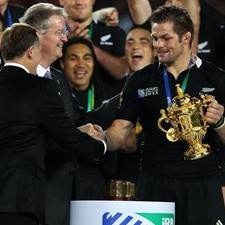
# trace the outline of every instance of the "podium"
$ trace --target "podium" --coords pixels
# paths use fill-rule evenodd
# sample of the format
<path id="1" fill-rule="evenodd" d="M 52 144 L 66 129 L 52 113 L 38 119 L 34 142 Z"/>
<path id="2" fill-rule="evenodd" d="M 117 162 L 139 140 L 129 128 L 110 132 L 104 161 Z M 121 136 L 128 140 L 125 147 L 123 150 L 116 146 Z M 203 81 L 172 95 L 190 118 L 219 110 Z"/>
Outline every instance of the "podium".
<path id="1" fill-rule="evenodd" d="M 136 201 L 117 201 L 114 200 L 110 201 L 71 201 L 70 216 L 70 225 L 175 225 L 175 203 L 171 202 L 158 202 Z"/>

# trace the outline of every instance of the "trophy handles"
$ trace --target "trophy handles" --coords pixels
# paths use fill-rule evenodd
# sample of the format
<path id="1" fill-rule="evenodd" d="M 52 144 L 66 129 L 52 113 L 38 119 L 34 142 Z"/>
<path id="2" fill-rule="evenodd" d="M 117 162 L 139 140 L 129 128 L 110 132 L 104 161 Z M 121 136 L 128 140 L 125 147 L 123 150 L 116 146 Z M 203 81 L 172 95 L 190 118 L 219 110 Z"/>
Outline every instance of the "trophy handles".
<path id="1" fill-rule="evenodd" d="M 161 124 L 163 124 L 161 123 L 165 120 L 166 123 L 170 122 L 169 121 L 169 119 L 166 114 L 164 109 L 162 109 L 160 110 L 161 116 L 158 120 L 158 128 L 165 133 L 167 133 L 167 130 L 164 129 Z"/>
<path id="2" fill-rule="evenodd" d="M 166 136 L 168 140 L 172 142 L 176 142 L 178 139 L 177 133 L 174 128 L 170 128 L 167 130 L 164 129 L 161 124 L 162 124 L 163 120 L 164 121 L 167 123 L 171 122 L 170 121 L 167 115 L 166 114 L 164 109 L 161 109 L 160 112 L 162 114 L 160 118 L 158 120 L 158 128 L 165 133 L 166 133 Z"/>
<path id="3" fill-rule="evenodd" d="M 208 98 L 208 99 L 204 96 L 206 95 L 200 94 L 201 100 L 202 98 L 202 103 L 203 107 L 208 108 L 210 104 L 211 103 L 215 100 L 211 98 Z"/>

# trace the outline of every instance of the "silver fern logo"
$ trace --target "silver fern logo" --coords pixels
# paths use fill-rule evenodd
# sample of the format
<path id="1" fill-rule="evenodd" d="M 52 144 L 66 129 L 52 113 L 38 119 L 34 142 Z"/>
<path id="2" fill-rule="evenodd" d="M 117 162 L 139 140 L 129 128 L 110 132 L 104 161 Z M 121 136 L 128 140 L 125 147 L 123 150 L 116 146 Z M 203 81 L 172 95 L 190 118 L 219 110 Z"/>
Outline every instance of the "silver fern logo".
<path id="1" fill-rule="evenodd" d="M 100 45 L 108 45 L 112 46 L 114 44 L 112 43 L 114 42 L 110 41 L 111 37 L 111 34 L 107 34 L 109 35 L 105 35 L 100 38 L 101 42 L 100 40 Z"/>
<path id="2" fill-rule="evenodd" d="M 215 89 L 215 88 L 204 87 L 203 89 L 202 87 L 202 92 L 206 94 L 208 93 L 212 93 Z"/>

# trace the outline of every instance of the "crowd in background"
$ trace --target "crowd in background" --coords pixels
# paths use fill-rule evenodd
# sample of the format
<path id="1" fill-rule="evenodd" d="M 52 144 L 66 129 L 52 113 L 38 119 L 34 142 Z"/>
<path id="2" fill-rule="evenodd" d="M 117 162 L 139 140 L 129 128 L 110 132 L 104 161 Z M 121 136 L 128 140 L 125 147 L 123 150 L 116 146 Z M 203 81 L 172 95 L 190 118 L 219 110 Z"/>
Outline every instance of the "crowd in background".
<path id="1" fill-rule="evenodd" d="M 110 0 L 106 1 L 102 0 L 96 0 L 95 6 L 94 6 L 96 11 L 97 10 L 101 8 L 110 7 L 115 7 L 118 9 L 120 16 L 120 24 L 126 31 L 131 26 L 131 22 L 130 20 L 128 7 L 126 1 L 114 0 Z M 10 2 L 25 6 L 26 7 L 28 7 L 34 4 L 41 2 L 48 2 L 53 4 L 59 6 L 59 4 L 58 0 L 46 0 L 42 1 L 36 0 L 11 0 Z M 203 0 L 219 11 L 223 14 L 225 15 L 225 4 L 223 0 Z M 158 6 L 163 4 L 164 0 L 151 0 L 151 2 L 153 9 L 157 7 Z"/>
<path id="2" fill-rule="evenodd" d="M 225 33 L 224 23 L 225 11 L 225 2 L 221 0 L 199 0 L 202 6 L 201 19 L 201 26 L 200 31 L 202 34 L 199 40 L 202 45 L 199 45 L 199 56 L 203 57 L 203 58 L 216 64 L 225 69 L 224 63 L 225 65 L 225 60 L 222 54 L 223 54 L 224 44 L 219 42 Z M 118 10 L 119 16 L 119 26 L 127 32 L 132 26 L 132 20 L 130 17 L 129 10 L 126 1 L 105 1 L 97 0 L 94 5 L 94 10 L 96 10 L 108 7 L 114 7 Z M 12 0 L 9 2 L 18 4 L 27 8 L 33 4 L 41 2 L 49 2 L 55 5 L 60 6 L 59 1 L 57 0 L 47 1 L 41 1 L 35 0 L 31 1 L 23 0 L 17 1 L 19 0 Z M 153 10 L 164 3 L 166 0 L 151 0 L 151 6 Z M 218 31 L 218 28 L 221 32 L 219 39 L 212 37 L 213 33 Z M 207 49 L 201 49 L 204 44 L 207 38 L 210 42 L 206 48 Z M 211 15 L 212 19 L 209 19 L 208 15 Z M 216 41 L 213 44 L 210 40 Z M 215 54 L 219 54 L 216 57 Z M 210 52 L 210 57 L 209 54 L 209 50 Z"/>
<path id="3" fill-rule="evenodd" d="M 118 9 L 122 22 L 120 22 L 120 25 L 125 29 L 129 28 L 126 26 L 127 21 L 123 21 L 129 19 L 130 20 L 128 11 L 129 11 L 127 6 L 126 1 L 114 0 L 110 0 L 106 1 L 102 0 L 96 0 L 95 6 L 95 10 L 106 7 L 115 7 Z M 25 7 L 29 7 L 34 4 L 41 2 L 48 2 L 53 4 L 59 6 L 59 4 L 58 0 L 46 0 L 42 1 L 36 0 L 11 0 L 10 2 L 25 6 Z M 225 4 L 223 0 L 203 0 L 212 6 L 223 14 L 225 14 Z M 151 0 L 152 7 L 155 8 L 158 6 L 163 4 L 164 0 Z M 130 22 L 128 22 L 128 26 L 129 24 L 130 26 Z"/>

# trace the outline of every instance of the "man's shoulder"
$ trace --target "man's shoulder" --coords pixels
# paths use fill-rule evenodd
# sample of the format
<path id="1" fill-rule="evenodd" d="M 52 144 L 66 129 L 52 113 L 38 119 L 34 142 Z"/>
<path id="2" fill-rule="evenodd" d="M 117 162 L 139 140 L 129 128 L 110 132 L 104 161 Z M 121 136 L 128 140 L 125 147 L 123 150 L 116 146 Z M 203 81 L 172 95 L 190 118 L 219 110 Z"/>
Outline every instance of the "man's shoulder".
<path id="1" fill-rule="evenodd" d="M 156 63 L 150 64 L 140 70 L 137 71 L 130 75 L 129 80 L 135 84 L 135 86 L 144 85 L 145 85 L 153 81 L 155 81 L 155 78 L 158 77 L 159 65 L 159 64 L 157 61 Z"/>
<path id="2" fill-rule="evenodd" d="M 22 74 L 27 75 L 25 76 L 30 75 L 29 73 L 25 71 L 26 70 L 21 67 L 12 65 L 4 65 L 1 69 L 0 73 L 3 74 L 8 74 L 10 76 L 17 76 L 17 74 L 21 75 Z"/>
<path id="3" fill-rule="evenodd" d="M 29 73 L 22 68 L 16 66 L 12 66 L 10 65 L 8 66 L 3 66 L 0 72 L 0 76 L 2 81 L 9 83 L 10 83 L 14 86 L 15 90 L 17 88 L 25 90 L 31 88 L 34 93 L 36 89 L 37 92 L 39 92 L 37 90 L 42 90 L 47 84 L 48 79 L 45 79 L 43 78 L 30 73 Z"/>
<path id="4" fill-rule="evenodd" d="M 66 79 L 67 81 L 67 79 L 63 71 L 60 70 L 53 67 L 51 67 L 50 70 L 53 77 L 54 78 L 55 77 L 61 79 Z"/>
<path id="5" fill-rule="evenodd" d="M 71 88 L 68 80 L 64 72 L 53 67 L 50 68 L 50 69 L 53 80 L 56 82 L 57 86 L 60 86 L 58 85 L 63 86 L 61 85 L 65 86 L 65 85 L 69 87 L 69 89 Z"/>
<path id="6" fill-rule="evenodd" d="M 215 64 L 206 60 L 202 59 L 199 60 L 201 60 L 201 64 L 197 66 L 199 69 L 210 70 L 219 71 L 223 73 L 225 73 L 225 70 L 221 68 Z"/>
<path id="7" fill-rule="evenodd" d="M 144 67 L 136 72 L 133 73 L 137 74 L 141 74 L 141 76 L 144 75 L 148 76 L 150 73 L 154 73 L 156 70 L 157 72 L 160 66 L 158 61 L 154 63 L 152 63 Z"/>
<path id="8" fill-rule="evenodd" d="M 62 75 L 63 75 L 63 72 L 61 70 L 54 68 L 56 67 L 52 67 L 50 68 L 51 72 L 52 73 Z"/>

